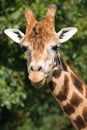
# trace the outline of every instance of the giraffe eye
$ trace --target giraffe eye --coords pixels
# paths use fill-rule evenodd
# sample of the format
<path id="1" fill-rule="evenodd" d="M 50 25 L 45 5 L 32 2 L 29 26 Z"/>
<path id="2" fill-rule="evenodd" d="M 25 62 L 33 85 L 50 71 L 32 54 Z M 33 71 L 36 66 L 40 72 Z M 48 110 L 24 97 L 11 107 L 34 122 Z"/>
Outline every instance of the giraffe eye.
<path id="1" fill-rule="evenodd" d="M 52 50 L 57 51 L 58 47 L 59 46 L 52 46 Z"/>
<path id="2" fill-rule="evenodd" d="M 27 47 L 22 46 L 23 53 L 24 52 L 26 52 L 27 51 Z"/>

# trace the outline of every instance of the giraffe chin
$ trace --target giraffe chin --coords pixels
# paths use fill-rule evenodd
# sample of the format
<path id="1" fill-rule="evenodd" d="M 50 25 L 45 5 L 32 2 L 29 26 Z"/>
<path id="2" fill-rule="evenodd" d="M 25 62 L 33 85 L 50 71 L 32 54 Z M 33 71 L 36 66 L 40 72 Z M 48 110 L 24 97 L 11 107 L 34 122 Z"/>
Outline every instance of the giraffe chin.
<path id="1" fill-rule="evenodd" d="M 45 79 L 42 80 L 38 82 L 32 82 L 31 80 L 31 84 L 34 88 L 38 89 L 42 87 L 43 87 L 43 86 L 45 83 Z"/>

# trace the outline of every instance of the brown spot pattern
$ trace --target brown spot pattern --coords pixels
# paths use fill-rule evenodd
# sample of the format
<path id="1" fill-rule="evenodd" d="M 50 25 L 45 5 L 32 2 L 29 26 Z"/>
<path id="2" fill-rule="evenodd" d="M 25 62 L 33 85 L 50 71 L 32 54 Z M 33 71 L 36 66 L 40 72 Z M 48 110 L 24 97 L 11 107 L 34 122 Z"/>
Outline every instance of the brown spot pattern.
<path id="1" fill-rule="evenodd" d="M 53 77 L 58 78 L 61 76 L 62 71 L 58 69 L 56 69 L 55 71 L 54 69 L 53 76 Z"/>
<path id="2" fill-rule="evenodd" d="M 67 99 L 67 97 L 61 92 L 55 97 L 61 101 L 63 101 Z"/>
<path id="3" fill-rule="evenodd" d="M 77 77 L 75 75 L 71 74 L 71 76 L 73 83 L 78 90 L 82 93 L 83 93 L 83 88 L 81 80 Z"/>
<path id="4" fill-rule="evenodd" d="M 69 115 L 70 115 L 75 112 L 75 108 L 70 104 L 68 102 L 63 108 L 65 112 Z"/>
<path id="5" fill-rule="evenodd" d="M 51 89 L 52 93 L 53 92 L 56 86 L 56 83 L 52 81 L 51 80 L 48 84 L 50 89 Z"/>
<path id="6" fill-rule="evenodd" d="M 86 127 L 86 125 L 82 117 L 81 116 L 77 116 L 75 120 L 74 121 L 74 122 L 79 130 L 80 130 Z"/>
<path id="7" fill-rule="evenodd" d="M 62 101 L 66 100 L 69 92 L 69 79 L 67 75 L 65 75 L 64 80 L 64 84 L 61 89 L 61 90 L 57 96 L 56 97 L 61 101 Z"/>
<path id="8" fill-rule="evenodd" d="M 87 122 L 87 107 L 84 107 L 82 114 L 86 122 Z"/>
<path id="9" fill-rule="evenodd" d="M 83 99 L 74 92 L 70 100 L 70 102 L 73 106 L 78 107 L 82 101 Z"/>

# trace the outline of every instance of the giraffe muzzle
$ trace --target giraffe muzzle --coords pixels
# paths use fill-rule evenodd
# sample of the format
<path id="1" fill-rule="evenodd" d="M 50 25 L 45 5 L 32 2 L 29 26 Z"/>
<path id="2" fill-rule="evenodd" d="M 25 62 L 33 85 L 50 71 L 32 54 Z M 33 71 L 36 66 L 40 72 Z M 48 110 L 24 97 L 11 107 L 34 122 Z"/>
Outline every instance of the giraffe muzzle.
<path id="1" fill-rule="evenodd" d="M 45 84 L 45 80 L 44 79 L 38 82 L 31 82 L 32 86 L 36 88 L 40 88 Z"/>
<path id="2" fill-rule="evenodd" d="M 42 87 L 45 83 L 45 77 L 43 72 L 34 71 L 28 74 L 30 75 L 28 77 L 31 82 L 31 85 L 36 88 L 38 88 Z"/>

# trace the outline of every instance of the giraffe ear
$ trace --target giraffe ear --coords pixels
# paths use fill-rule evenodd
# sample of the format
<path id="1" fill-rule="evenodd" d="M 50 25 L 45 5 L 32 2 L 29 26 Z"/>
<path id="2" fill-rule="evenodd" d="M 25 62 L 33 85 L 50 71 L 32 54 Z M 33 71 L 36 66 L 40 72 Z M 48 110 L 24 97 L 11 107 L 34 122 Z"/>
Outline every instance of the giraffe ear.
<path id="1" fill-rule="evenodd" d="M 71 38 L 77 31 L 77 28 L 73 27 L 67 27 L 69 28 L 64 28 L 59 31 L 58 34 L 59 40 L 59 44 L 65 42 Z"/>
<path id="2" fill-rule="evenodd" d="M 4 33 L 14 41 L 14 42 L 19 43 L 20 43 L 21 40 L 24 35 L 21 31 L 17 29 L 11 29 L 13 28 L 4 30 Z"/>

